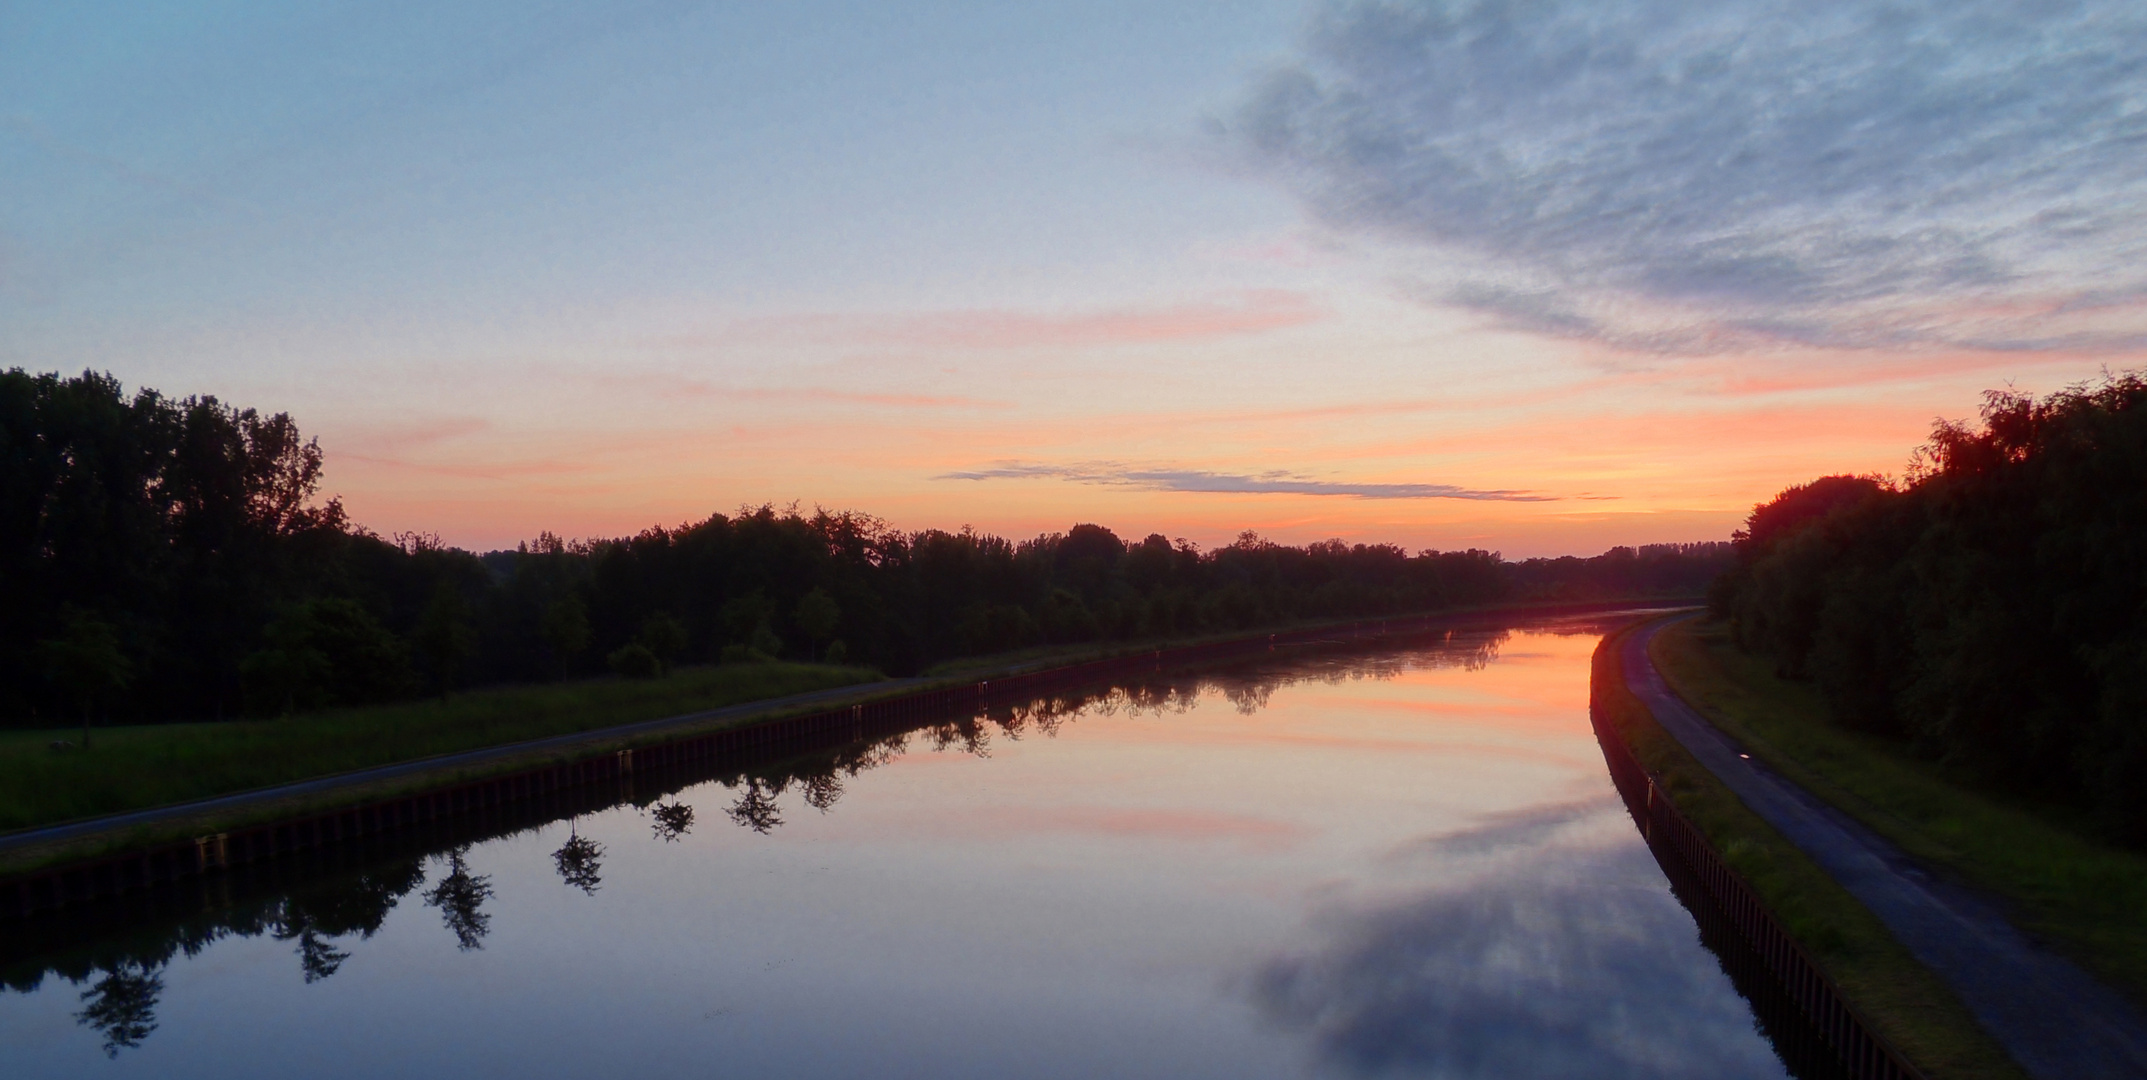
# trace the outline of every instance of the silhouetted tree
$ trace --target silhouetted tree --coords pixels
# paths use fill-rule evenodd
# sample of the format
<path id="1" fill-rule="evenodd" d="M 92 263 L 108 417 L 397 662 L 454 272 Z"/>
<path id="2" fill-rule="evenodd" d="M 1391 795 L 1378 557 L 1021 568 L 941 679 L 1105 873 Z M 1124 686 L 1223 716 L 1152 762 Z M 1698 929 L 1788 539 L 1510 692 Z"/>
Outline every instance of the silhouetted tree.
<path id="1" fill-rule="evenodd" d="M 1713 587 L 1709 603 L 1742 647 L 1771 656 L 1782 674 L 1813 681 L 1837 722 L 1890 737 L 1970 778 L 2036 796 L 2096 806 L 2116 834 L 2147 842 L 2147 582 L 2138 569 L 2147 563 L 2147 381 L 2128 373 L 2038 399 L 2011 393 L 1988 394 L 1979 424 L 1938 423 L 1903 484 L 1833 476 L 1789 489 L 1756 509 L 1736 540 L 1738 561 Z"/>
<path id="2" fill-rule="evenodd" d="M 541 636 L 553 653 L 556 672 L 562 677 L 570 671 L 574 662 L 589 646 L 591 634 L 586 608 L 579 597 L 571 594 L 552 601 L 545 609 L 540 629 Z"/>
<path id="3" fill-rule="evenodd" d="M 469 620 L 469 606 L 453 583 L 443 581 L 437 587 L 410 636 L 411 648 L 432 689 L 444 698 L 459 684 L 469 661 L 476 651 L 476 632 Z"/>
<path id="4" fill-rule="evenodd" d="M 801 598 L 794 613 L 794 621 L 817 652 L 817 646 L 832 639 L 840 623 L 840 608 L 824 589 L 814 588 Z"/>
<path id="5" fill-rule="evenodd" d="M 670 666 L 687 647 L 689 639 L 687 630 L 677 619 L 667 613 L 659 612 L 644 619 L 635 641 L 645 647 L 658 661 L 664 670 L 668 670 Z"/>
<path id="6" fill-rule="evenodd" d="M 63 610 L 63 628 L 59 635 L 37 643 L 36 656 L 46 676 L 80 712 L 84 748 L 89 748 L 91 721 L 99 704 L 129 684 L 134 669 L 121 651 L 116 632 L 109 624 L 71 607 Z"/>
<path id="7" fill-rule="evenodd" d="M 900 531 L 867 514 L 751 508 L 617 538 L 570 542 L 548 532 L 512 549 L 473 555 L 416 533 L 385 540 L 351 524 L 334 498 L 317 498 L 325 457 L 288 417 L 143 390 L 127 395 L 110 375 L 40 375 L 0 371 L 0 659 L 0 723 L 38 724 L 79 711 L 77 691 L 48 676 L 53 654 L 39 644 L 66 640 L 66 610 L 89 612 L 111 628 L 134 677 L 101 693 L 101 712 L 157 720 L 290 712 L 448 691 L 457 685 L 573 677 L 617 656 L 624 671 L 662 670 L 688 656 L 743 660 L 784 655 L 786 639 L 818 656 L 908 675 L 953 657 L 1029 647 L 1208 633 L 1296 620 L 1365 618 L 1507 599 L 1563 600 L 1690 595 L 1729 560 L 1721 545 L 1649 546 L 1597 556 L 1507 563 L 1490 551 L 1416 551 L 1332 540 L 1291 547 L 1254 536 L 1212 551 L 1153 533 L 1132 546 L 1093 522 L 1023 540 L 944 530 Z"/>
<path id="8" fill-rule="evenodd" d="M 328 705 L 365 704 L 395 699 L 408 693 L 415 684 L 405 645 L 357 601 L 319 596 L 296 605 L 267 628 L 267 647 L 249 656 L 240 666 L 249 702 L 258 712 L 285 712 Z"/>

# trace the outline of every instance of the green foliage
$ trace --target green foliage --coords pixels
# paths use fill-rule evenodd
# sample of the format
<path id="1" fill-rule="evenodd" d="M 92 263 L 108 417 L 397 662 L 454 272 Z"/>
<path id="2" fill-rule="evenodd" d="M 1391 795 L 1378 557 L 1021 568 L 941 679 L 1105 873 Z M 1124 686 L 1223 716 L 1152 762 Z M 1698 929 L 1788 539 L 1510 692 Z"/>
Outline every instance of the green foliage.
<path id="1" fill-rule="evenodd" d="M 267 646 L 248 656 L 240 665 L 249 710 L 262 716 L 334 705 L 356 705 L 392 700 L 409 693 L 415 681 L 405 645 L 357 602 L 335 598 L 317 598 L 298 605 L 271 624 L 266 633 Z"/>
<path id="2" fill-rule="evenodd" d="M 776 613 L 775 603 L 766 596 L 764 590 L 756 588 L 744 594 L 733 597 L 723 603 L 718 612 L 718 623 L 726 640 L 743 643 L 749 640 L 756 629 L 770 625 Z"/>
<path id="3" fill-rule="evenodd" d="M 288 715 L 299 710 L 319 708 L 327 703 L 326 687 L 331 673 L 330 665 L 325 655 L 317 650 L 298 645 L 272 644 L 247 656 L 240 664 L 240 675 L 248 711 L 255 715 Z"/>
<path id="4" fill-rule="evenodd" d="M 841 615 L 839 605 L 821 588 L 813 588 L 801 598 L 794 612 L 794 621 L 812 643 L 817 644 L 831 639 L 839 627 Z"/>
<path id="5" fill-rule="evenodd" d="M 550 648 L 555 664 L 562 673 L 571 669 L 572 664 L 589 646 L 591 634 L 586 608 L 579 596 L 570 593 L 551 601 L 544 609 L 540 630 L 544 643 Z"/>
<path id="6" fill-rule="evenodd" d="M 688 642 L 687 630 L 680 622 L 668 614 L 658 613 L 646 618 L 634 642 L 655 658 L 661 669 L 667 670 L 676 657 L 684 651 Z"/>
<path id="7" fill-rule="evenodd" d="M 63 611 L 61 634 L 36 643 L 35 658 L 46 679 L 87 718 L 101 701 L 125 687 L 133 676 L 133 667 L 121 650 L 113 626 L 71 606 Z"/>
<path id="8" fill-rule="evenodd" d="M 748 646 L 751 651 L 765 657 L 772 658 L 780 655 L 783 647 L 781 640 L 767 624 L 763 623 L 754 628 L 748 642 Z"/>
<path id="9" fill-rule="evenodd" d="M 0 372 L 0 597 L 0 715 L 73 711 L 72 691 L 35 677 L 33 645 L 62 636 L 66 608 L 96 611 L 117 628 L 133 679 L 108 705 L 117 710 L 177 699 L 212 707 L 234 687 L 238 659 L 251 649 L 277 605 L 319 567 L 306 556 L 346 535 L 342 510 L 334 501 L 313 505 L 323 454 L 283 413 L 266 417 L 204 397 L 172 400 L 145 389 L 128 398 L 110 375 L 31 375 L 18 369 Z"/>
<path id="10" fill-rule="evenodd" d="M 459 685 L 468 663 L 476 650 L 477 634 L 469 619 L 469 608 L 458 589 L 448 582 L 441 582 L 410 635 L 411 650 L 431 689 L 444 696 Z"/>
<path id="11" fill-rule="evenodd" d="M 611 670 L 623 677 L 633 679 L 654 679 L 664 674 L 665 667 L 658 655 L 645 645 L 636 642 L 625 645 L 607 655 L 607 663 Z"/>
<path id="12" fill-rule="evenodd" d="M 2147 574 L 2147 384 L 2127 374 L 2039 400 L 2012 394 L 1988 394 L 1980 426 L 1939 424 L 1905 487 L 1836 476 L 1789 490 L 1756 510 L 1738 541 L 1739 563 L 1715 586 L 1710 603 L 1743 647 L 1768 654 L 1782 675 L 1812 680 L 1839 724 L 1903 740 L 1921 755 L 1999 788 L 2096 807 L 2116 833 L 2147 842 Z"/>

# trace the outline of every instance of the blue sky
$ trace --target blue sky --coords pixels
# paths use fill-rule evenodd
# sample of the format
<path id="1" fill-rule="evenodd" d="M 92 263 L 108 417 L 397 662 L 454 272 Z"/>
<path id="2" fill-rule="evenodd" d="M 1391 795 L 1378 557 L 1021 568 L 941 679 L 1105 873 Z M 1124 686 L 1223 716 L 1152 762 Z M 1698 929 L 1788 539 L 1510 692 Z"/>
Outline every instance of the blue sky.
<path id="1" fill-rule="evenodd" d="M 10 310 L 37 340 L 73 343 L 118 312 L 160 337 L 174 320 L 222 328 L 234 309 L 382 322 L 515 320 L 659 295 L 715 295 L 740 310 L 781 310 L 865 299 L 890 304 L 975 303 L 996 294 L 1047 298 L 1142 286 L 1190 238 L 1270 228 L 1290 212 L 1273 194 L 1206 183 L 1172 162 L 1202 109 L 1226 104 L 1247 73 L 1278 57 L 1301 13 L 1289 5 L 1094 5 L 1054 12 L 1003 5 L 651 5 L 590 8 L 459 5 L 227 6 L 206 17 L 183 4 L 152 18 L 123 8 L 11 19 L 5 69 Z"/>
<path id="2" fill-rule="evenodd" d="M 973 525 L 1022 535 L 1087 520 L 1217 542 L 1248 526 L 1287 539 L 1343 537 L 1536 553 L 1723 536 L 1752 501 L 1823 471 L 1897 471 L 1934 417 L 1965 415 L 1988 386 L 2044 390 L 2134 362 L 2143 335 L 2147 21 L 2123 5 L 1498 3 L 318 5 L 0 7 L 0 364 L 111 371 L 130 383 L 292 412 L 330 451 L 329 482 L 363 523 L 487 547 L 548 530 L 595 536 L 769 500 L 866 509 L 907 527 Z"/>

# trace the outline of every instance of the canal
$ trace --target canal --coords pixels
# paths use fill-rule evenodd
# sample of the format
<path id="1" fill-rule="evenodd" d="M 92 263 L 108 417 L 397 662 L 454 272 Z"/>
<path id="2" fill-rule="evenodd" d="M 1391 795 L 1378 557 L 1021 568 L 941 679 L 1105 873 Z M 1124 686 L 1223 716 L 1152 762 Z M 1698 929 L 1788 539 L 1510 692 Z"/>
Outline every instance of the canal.
<path id="1" fill-rule="evenodd" d="M 1665 877 L 1614 790 L 1587 714 L 1590 654 L 1614 616 L 1457 629 L 1382 648 L 1297 649 L 1209 670 L 1168 671 L 954 716 L 871 740 L 697 771 L 646 774 L 461 824 L 450 822 L 0 927 L 0 1072 L 11 1078 L 97 1076 L 1359 1077 L 1782 1077 L 1788 1072 Z"/>

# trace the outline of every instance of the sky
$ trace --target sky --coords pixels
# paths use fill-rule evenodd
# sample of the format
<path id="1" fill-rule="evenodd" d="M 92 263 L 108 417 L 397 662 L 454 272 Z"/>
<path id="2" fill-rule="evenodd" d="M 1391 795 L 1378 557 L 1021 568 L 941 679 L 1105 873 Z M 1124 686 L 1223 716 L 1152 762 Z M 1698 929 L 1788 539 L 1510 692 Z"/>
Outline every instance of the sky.
<path id="1" fill-rule="evenodd" d="M 483 549 L 537 535 L 613 536 L 766 503 L 864 511 L 903 529 L 966 527 L 1022 538 L 1087 521 L 1218 545 L 1248 528 L 1286 543 L 1328 538 L 1531 556 L 1727 537 L 1756 501 L 1827 472 L 1900 474 L 1935 420 L 1972 418 L 1987 389 L 2043 393 L 2140 365 L 2147 323 L 2147 9 L 2116 3 L 1203 2 L 1199 3 L 17 4 L 0 0 L 0 367 L 113 373 L 127 384 L 290 413 L 328 452 L 327 484 L 361 525 Z"/>

